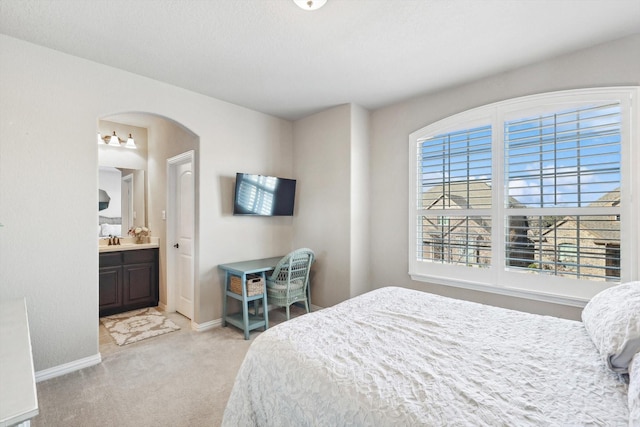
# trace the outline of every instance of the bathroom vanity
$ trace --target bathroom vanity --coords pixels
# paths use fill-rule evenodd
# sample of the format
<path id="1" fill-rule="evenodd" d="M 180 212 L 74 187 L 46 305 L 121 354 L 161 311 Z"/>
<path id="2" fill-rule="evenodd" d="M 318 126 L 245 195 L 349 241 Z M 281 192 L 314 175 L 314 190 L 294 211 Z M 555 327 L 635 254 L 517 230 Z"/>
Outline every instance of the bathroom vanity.
<path id="1" fill-rule="evenodd" d="M 109 246 L 101 245 L 99 249 L 99 317 L 110 315 L 136 309 L 158 305 L 159 285 L 159 246 L 156 242 L 146 244 L 132 244 Z"/>

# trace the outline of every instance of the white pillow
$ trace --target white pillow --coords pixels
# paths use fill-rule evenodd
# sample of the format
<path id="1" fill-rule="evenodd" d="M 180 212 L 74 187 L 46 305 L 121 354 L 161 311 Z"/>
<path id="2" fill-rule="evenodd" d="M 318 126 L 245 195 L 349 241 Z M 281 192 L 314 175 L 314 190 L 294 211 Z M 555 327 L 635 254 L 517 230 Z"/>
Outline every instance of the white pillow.
<path id="1" fill-rule="evenodd" d="M 111 235 L 114 236 L 121 236 L 121 224 L 106 224 L 106 223 L 101 225 L 101 232 L 102 236 L 107 237 Z"/>
<path id="2" fill-rule="evenodd" d="M 629 427 L 640 426 L 640 353 L 637 353 L 634 357 L 629 368 L 629 381 L 628 396 L 629 418 Z"/>
<path id="3" fill-rule="evenodd" d="M 609 368 L 618 373 L 627 373 L 632 359 L 636 353 L 640 352 L 640 280 L 611 287 L 599 293 L 591 299 L 582 312 L 582 321 L 589 335 Z"/>

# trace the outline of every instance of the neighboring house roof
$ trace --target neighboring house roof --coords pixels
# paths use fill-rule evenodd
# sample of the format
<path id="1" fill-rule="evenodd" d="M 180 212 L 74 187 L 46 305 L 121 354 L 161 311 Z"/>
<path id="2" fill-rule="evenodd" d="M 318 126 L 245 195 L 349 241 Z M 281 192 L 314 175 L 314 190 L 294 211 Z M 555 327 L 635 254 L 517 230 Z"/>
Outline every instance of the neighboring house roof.
<path id="1" fill-rule="evenodd" d="M 607 244 L 614 240 L 619 244 L 620 238 L 620 224 L 618 220 L 614 221 L 596 221 L 594 217 L 586 216 L 581 219 L 581 225 L 590 230 L 599 240 L 594 241 L 597 244 Z M 588 206 L 594 207 L 612 207 L 620 205 L 620 187 L 619 187 L 606 194 L 599 199 Z"/>
<path id="2" fill-rule="evenodd" d="M 427 191 L 423 193 L 423 205 L 427 210 L 443 201 L 445 207 L 450 208 L 472 209 L 477 208 L 487 208 L 491 206 L 492 189 L 488 181 L 476 180 L 471 181 L 455 182 L 449 182 L 442 185 L 437 185 L 432 187 Z M 509 207 L 524 207 L 518 200 L 509 196 Z"/>
<path id="3" fill-rule="evenodd" d="M 603 207 L 618 206 L 620 203 L 620 187 L 617 188 L 607 193 L 602 196 L 597 200 L 588 205 L 590 207 Z"/>
<path id="4" fill-rule="evenodd" d="M 600 244 L 612 244 L 613 241 L 619 242 L 620 238 L 620 225 L 619 221 L 603 221 L 601 216 L 580 216 L 580 230 L 588 231 L 595 238 L 593 243 Z M 620 203 L 620 189 L 619 187 L 605 194 L 597 200 L 588 205 L 590 207 L 607 207 L 618 206 Z M 555 228 L 568 227 L 572 229 L 577 229 L 577 222 L 572 216 L 568 216 L 557 223 L 555 227 L 549 227 L 543 235 L 548 236 Z"/>
<path id="5" fill-rule="evenodd" d="M 450 209 L 463 209 L 486 208 L 490 206 L 491 200 L 491 187 L 487 181 L 452 182 L 434 186 L 423 194 L 423 206 L 427 209 L 435 209 L 443 207 Z M 596 244 L 611 244 L 620 240 L 620 225 L 618 221 L 602 221 L 602 217 L 596 216 L 580 216 L 580 230 L 587 232 L 593 237 Z M 464 221 L 451 222 L 446 228 L 426 218 L 424 223 L 433 231 L 425 231 L 435 237 L 441 238 L 452 232 L 456 228 L 461 225 Z M 620 202 L 620 188 L 616 188 L 602 196 L 597 200 L 591 203 L 588 207 L 600 207 L 617 206 Z M 549 237 L 554 228 L 564 228 L 577 229 L 577 222 L 573 217 L 569 216 L 543 231 L 542 236 Z M 475 227 L 483 229 L 483 233 L 489 233 L 489 226 L 483 221 L 474 217 L 471 221 Z M 509 207 L 524 207 L 521 203 L 513 197 L 509 197 Z"/>
<path id="6" fill-rule="evenodd" d="M 488 182 L 475 180 L 466 182 L 451 182 L 431 187 L 427 192 L 423 193 L 423 205 L 425 209 L 436 210 L 443 207 L 447 209 L 473 209 L 490 208 L 491 204 L 492 190 Z M 445 225 L 436 223 L 429 218 L 424 218 L 425 234 L 429 234 L 434 240 L 440 240 L 452 233 L 461 226 L 469 227 L 468 234 L 477 235 L 481 238 L 490 234 L 490 225 L 483 218 L 473 217 L 468 222 L 464 219 L 451 222 Z M 520 207 L 522 205 L 515 199 L 510 196 L 509 201 L 512 206 Z"/>

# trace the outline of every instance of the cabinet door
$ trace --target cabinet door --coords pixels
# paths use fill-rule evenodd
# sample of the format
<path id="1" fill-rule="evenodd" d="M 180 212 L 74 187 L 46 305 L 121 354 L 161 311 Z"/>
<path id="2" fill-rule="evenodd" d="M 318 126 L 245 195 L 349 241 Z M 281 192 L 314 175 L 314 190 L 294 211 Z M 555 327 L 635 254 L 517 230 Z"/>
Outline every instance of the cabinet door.
<path id="1" fill-rule="evenodd" d="M 128 264 L 123 267 L 124 273 L 124 299 L 123 304 L 129 306 L 142 306 L 157 305 L 158 298 L 157 293 L 157 268 L 155 263 Z"/>
<path id="2" fill-rule="evenodd" d="M 122 267 L 104 267 L 99 269 L 99 308 L 100 316 L 121 306 L 123 301 L 122 288 Z"/>

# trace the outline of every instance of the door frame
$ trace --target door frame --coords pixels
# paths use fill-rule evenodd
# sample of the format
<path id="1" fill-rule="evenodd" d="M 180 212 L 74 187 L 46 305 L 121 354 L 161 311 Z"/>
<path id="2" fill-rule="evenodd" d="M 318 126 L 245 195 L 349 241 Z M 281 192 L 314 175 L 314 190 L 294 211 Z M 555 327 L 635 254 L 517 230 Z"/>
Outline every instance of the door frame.
<path id="1" fill-rule="evenodd" d="M 197 175 L 195 157 L 195 150 L 188 151 L 167 159 L 167 195 L 166 218 L 166 240 L 165 245 L 167 277 L 166 278 L 167 304 L 166 309 L 169 313 L 176 311 L 177 305 L 177 297 L 178 289 L 175 278 L 176 272 L 176 259 L 174 255 L 173 246 L 176 240 L 176 193 L 175 191 L 177 178 L 176 171 L 177 166 L 186 162 L 191 162 L 193 177 L 193 194 L 197 196 Z M 192 253 L 193 253 L 193 284 L 194 288 L 193 297 L 193 315 L 191 321 L 193 325 L 197 313 L 196 308 L 198 305 L 199 297 L 196 291 L 198 288 L 198 276 L 196 275 L 198 260 L 198 230 L 196 218 L 197 218 L 197 197 L 194 197 L 193 216 L 194 233 Z"/>
<path id="2" fill-rule="evenodd" d="M 121 209 L 122 227 L 123 236 L 126 236 L 128 231 L 131 227 L 135 225 L 136 219 L 134 216 L 134 201 L 133 197 L 134 177 L 132 172 L 126 175 L 121 177 L 121 205 L 124 206 L 123 202 L 126 198 L 126 215 L 124 213 L 125 209 Z M 126 195 L 124 195 L 124 191 L 125 187 L 127 190 Z M 124 222 L 126 216 L 127 224 L 125 226 Z M 147 225 L 144 222 L 143 225 Z"/>

